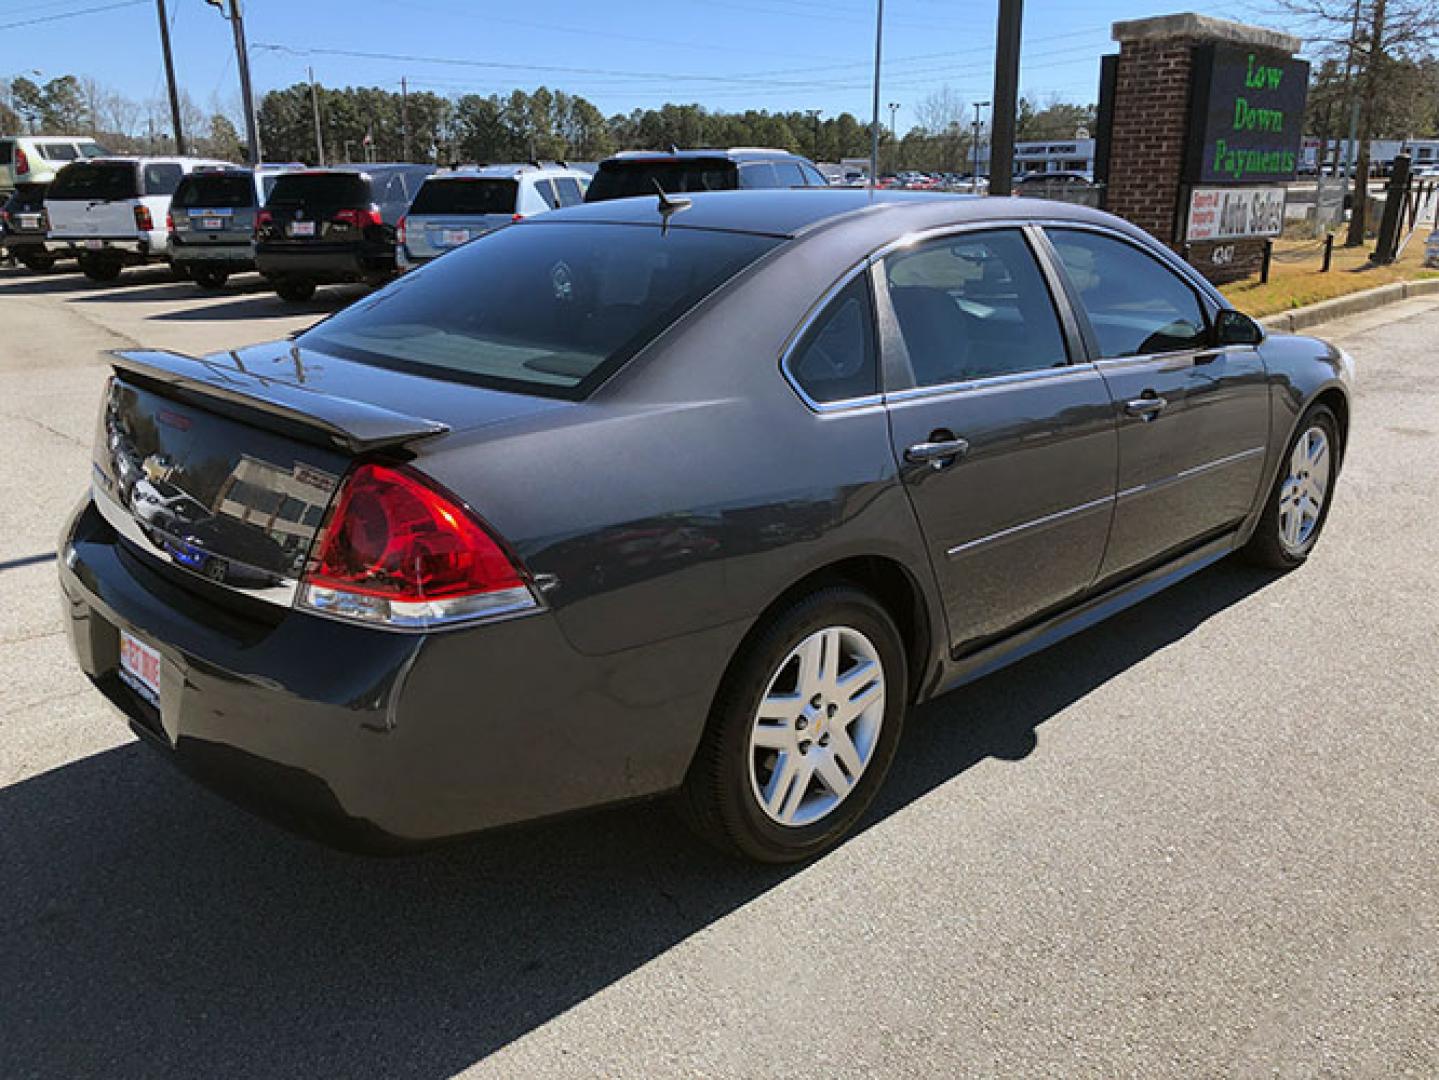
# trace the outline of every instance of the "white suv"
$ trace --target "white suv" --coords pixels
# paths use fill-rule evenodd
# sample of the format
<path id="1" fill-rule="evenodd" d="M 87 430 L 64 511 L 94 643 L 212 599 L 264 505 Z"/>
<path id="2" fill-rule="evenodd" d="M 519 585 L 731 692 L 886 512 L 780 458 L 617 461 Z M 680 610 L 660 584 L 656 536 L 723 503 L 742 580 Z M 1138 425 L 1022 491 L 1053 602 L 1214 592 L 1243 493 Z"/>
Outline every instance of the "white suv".
<path id="1" fill-rule="evenodd" d="M 473 238 L 519 219 L 582 202 L 591 178 L 588 173 L 559 164 L 515 164 L 466 167 L 429 176 L 417 192 L 397 230 L 397 260 L 402 270 L 422 264 Z"/>
<path id="2" fill-rule="evenodd" d="M 185 175 L 201 167 L 221 167 L 227 163 L 193 158 L 134 158 L 108 157 L 73 163 L 60 170 L 47 192 L 45 207 L 49 222 L 48 245 L 51 251 L 76 255 L 83 274 L 95 281 L 110 281 L 118 277 L 124 266 L 169 259 L 168 217 L 172 195 Z"/>
<path id="3" fill-rule="evenodd" d="M 85 136 L 31 136 L 17 135 L 0 137 L 0 192 L 12 191 L 21 184 L 50 182 L 61 168 L 73 161 L 90 159 L 106 155 L 107 151 L 93 139 Z"/>

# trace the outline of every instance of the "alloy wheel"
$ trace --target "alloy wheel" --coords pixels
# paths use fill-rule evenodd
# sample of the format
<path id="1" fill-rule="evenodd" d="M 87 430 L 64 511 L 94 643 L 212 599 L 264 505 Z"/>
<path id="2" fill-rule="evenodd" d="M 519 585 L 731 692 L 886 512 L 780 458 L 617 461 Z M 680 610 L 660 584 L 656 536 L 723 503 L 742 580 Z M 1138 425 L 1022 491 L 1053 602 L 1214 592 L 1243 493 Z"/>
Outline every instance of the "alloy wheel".
<path id="1" fill-rule="evenodd" d="M 875 751 L 885 714 L 885 677 L 880 654 L 869 638 L 855 628 L 827 627 L 810 634 L 793 649 L 773 674 L 756 711 L 749 739 L 749 772 L 752 792 L 760 808 L 773 821 L 787 827 L 809 826 L 831 814 L 853 791 Z"/>
<path id="2" fill-rule="evenodd" d="M 1304 551 L 1314 536 L 1322 514 L 1330 483 L 1331 455 L 1329 440 L 1324 430 L 1317 424 L 1307 429 L 1297 441 L 1291 454 L 1286 478 L 1280 490 L 1278 521 L 1280 538 L 1286 550 L 1297 555 Z"/>

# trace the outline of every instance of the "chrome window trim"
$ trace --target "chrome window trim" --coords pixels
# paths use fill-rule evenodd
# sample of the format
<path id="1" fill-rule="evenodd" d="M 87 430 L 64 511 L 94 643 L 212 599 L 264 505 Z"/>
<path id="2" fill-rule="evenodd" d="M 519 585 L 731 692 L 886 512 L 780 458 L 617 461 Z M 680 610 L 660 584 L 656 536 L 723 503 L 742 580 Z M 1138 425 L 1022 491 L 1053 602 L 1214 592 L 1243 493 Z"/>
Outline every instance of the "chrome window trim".
<path id="1" fill-rule="evenodd" d="M 1260 446 L 1250 448 L 1182 470 L 1175 474 L 1119 491 L 1115 496 L 1118 501 L 1149 493 L 1171 486 L 1176 483 L 1196 477 L 1210 471 L 1267 453 L 1267 447 Z"/>
<path id="2" fill-rule="evenodd" d="M 998 531 L 949 548 L 946 553 L 947 557 L 953 558 L 972 550 L 996 542 L 1004 540 L 1028 531 L 1058 523 L 1071 517 L 1112 506 L 1116 500 L 1116 496 L 1111 494 L 1025 522 Z"/>
<path id="3" fill-rule="evenodd" d="M 885 395 L 881 392 L 825 403 L 815 401 L 805 390 L 792 369 L 791 362 L 800 345 L 810 330 L 827 311 L 831 302 L 858 277 L 869 270 L 872 260 L 868 257 L 847 270 L 812 306 L 790 336 L 781 354 L 780 369 L 785 380 L 793 391 L 810 410 L 820 415 L 854 411 L 883 405 Z M 875 368 L 877 384 L 880 377 L 881 360 L 878 339 L 878 327 L 875 325 Z"/>
<path id="4" fill-rule="evenodd" d="M 890 403 L 900 403 L 969 393 L 1004 386 L 1046 381 L 1076 378 L 1082 375 L 1097 375 L 1096 365 L 1084 362 L 1020 372 L 1014 372 L 977 379 L 922 387 L 914 387 L 887 393 L 883 398 Z"/>
<path id="5" fill-rule="evenodd" d="M 1226 345 L 1187 349 L 1170 352 L 1147 353 L 1134 356 L 1106 358 L 1092 361 L 1100 371 L 1119 370 L 1127 367 L 1166 361 L 1185 361 L 1192 363 L 1203 357 L 1214 357 L 1239 351 L 1257 352 L 1257 345 Z"/>

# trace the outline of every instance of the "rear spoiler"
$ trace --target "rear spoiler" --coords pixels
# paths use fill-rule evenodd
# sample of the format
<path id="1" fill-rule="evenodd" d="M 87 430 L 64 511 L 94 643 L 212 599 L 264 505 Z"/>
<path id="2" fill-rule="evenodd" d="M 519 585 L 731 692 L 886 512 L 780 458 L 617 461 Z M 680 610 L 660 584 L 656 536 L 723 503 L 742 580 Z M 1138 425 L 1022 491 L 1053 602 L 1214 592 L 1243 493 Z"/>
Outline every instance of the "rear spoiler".
<path id="1" fill-rule="evenodd" d="M 166 393 L 216 411 L 261 414 L 324 444 L 329 443 L 355 454 L 384 449 L 447 433 L 450 429 L 445 423 L 404 414 L 371 404 L 324 393 L 297 384 L 249 372 L 239 365 L 159 350 L 112 351 L 114 372 L 128 381 L 151 384 Z"/>

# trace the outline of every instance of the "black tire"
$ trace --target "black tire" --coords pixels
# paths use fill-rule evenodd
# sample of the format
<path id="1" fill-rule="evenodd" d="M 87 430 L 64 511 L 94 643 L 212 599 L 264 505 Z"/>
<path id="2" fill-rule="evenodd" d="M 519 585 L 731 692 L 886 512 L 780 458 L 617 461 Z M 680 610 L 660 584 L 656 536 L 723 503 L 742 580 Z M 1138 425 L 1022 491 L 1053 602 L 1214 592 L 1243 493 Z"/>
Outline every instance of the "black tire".
<path id="1" fill-rule="evenodd" d="M 1287 446 L 1255 532 L 1242 550 L 1243 557 L 1254 564 L 1280 570 L 1290 570 L 1305 562 L 1317 542 L 1326 521 L 1332 501 L 1343 447 L 1336 418 L 1328 407 L 1316 404 L 1301 417 Z M 1328 442 L 1327 470 L 1323 501 L 1310 533 L 1297 545 L 1286 542 L 1280 520 L 1291 461 L 1300 439 L 1314 428 L 1320 428 Z"/>
<path id="2" fill-rule="evenodd" d="M 305 279 L 292 278 L 279 280 L 275 286 L 277 294 L 285 301 L 298 303 L 310 300 L 316 291 L 316 284 L 312 281 Z"/>
<path id="3" fill-rule="evenodd" d="M 53 269 L 57 261 L 56 255 L 47 254 L 31 254 L 19 256 L 19 261 L 28 269 L 34 272 L 44 273 Z"/>
<path id="4" fill-rule="evenodd" d="M 123 269 L 123 263 L 117 259 L 86 257 L 80 262 L 80 268 L 85 277 L 95 282 L 112 282 L 118 279 Z"/>
<path id="5" fill-rule="evenodd" d="M 217 290 L 223 288 L 227 281 L 229 276 L 228 272 L 221 270 L 200 268 L 192 271 L 190 275 L 195 284 L 206 290 Z"/>
<path id="6" fill-rule="evenodd" d="M 169 262 L 167 266 L 169 274 L 172 280 L 177 281 L 183 281 L 192 280 L 192 271 L 187 267 L 182 264 L 177 264 L 173 262 Z"/>
<path id="7" fill-rule="evenodd" d="M 678 799 L 679 813 L 699 836 L 725 852 L 770 864 L 810 859 L 840 842 L 870 805 L 888 771 L 898 745 L 908 703 L 907 666 L 903 639 L 886 609 L 867 593 L 846 585 L 834 585 L 804 597 L 773 616 L 746 641 L 727 671 Z M 880 727 L 858 779 L 843 799 L 824 816 L 807 825 L 783 825 L 765 812 L 751 779 L 752 755 L 750 740 L 759 704 L 797 646 L 813 634 L 830 626 L 856 630 L 872 644 L 881 664 L 885 694 Z"/>

